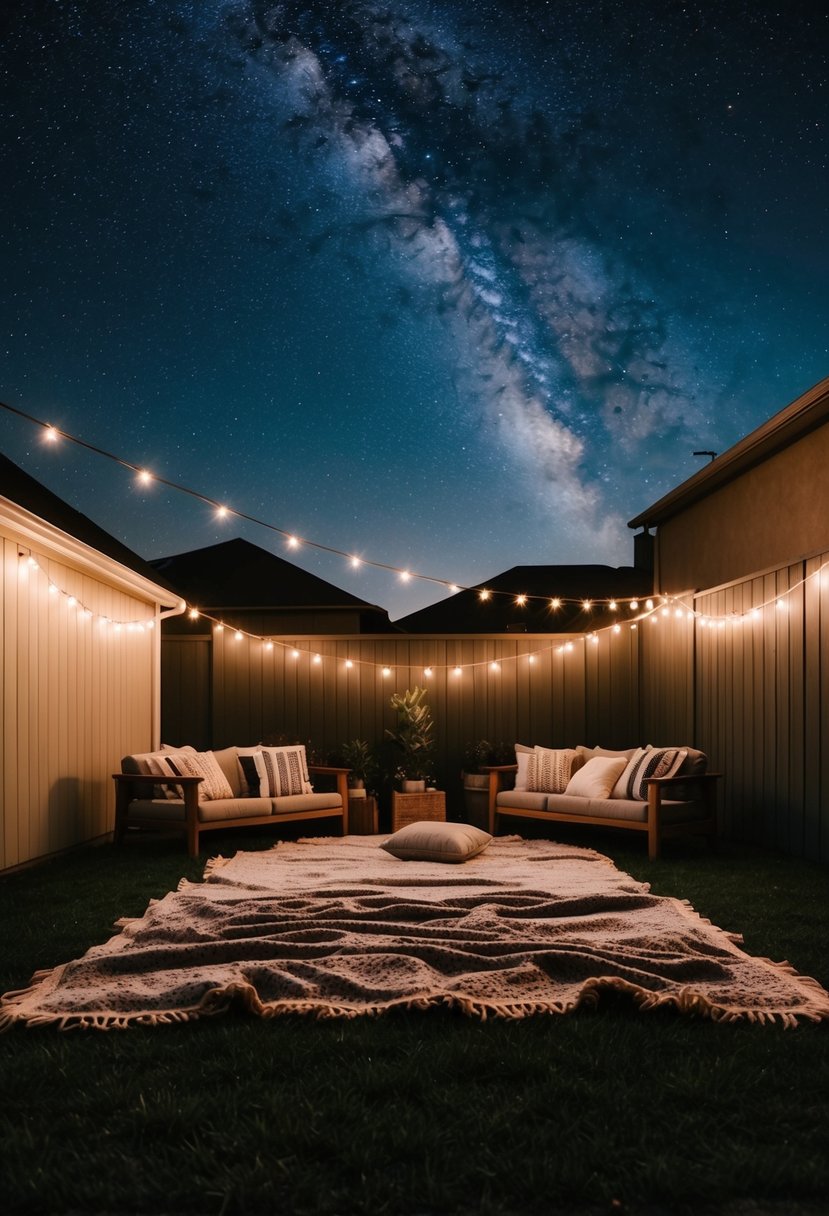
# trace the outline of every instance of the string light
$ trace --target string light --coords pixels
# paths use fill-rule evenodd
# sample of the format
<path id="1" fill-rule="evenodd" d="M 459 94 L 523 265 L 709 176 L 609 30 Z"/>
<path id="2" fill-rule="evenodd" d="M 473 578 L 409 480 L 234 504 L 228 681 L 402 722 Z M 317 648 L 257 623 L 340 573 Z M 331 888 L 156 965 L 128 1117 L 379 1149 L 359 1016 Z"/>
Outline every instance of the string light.
<path id="1" fill-rule="evenodd" d="M 122 466 L 142 484 L 158 483 L 190 496 L 210 507 L 221 520 L 230 516 L 261 526 L 283 537 L 289 548 L 297 548 L 302 544 L 346 558 L 354 568 L 365 565 L 397 574 L 404 583 L 414 579 L 431 582 L 446 589 L 451 594 L 474 589 L 430 575 L 401 569 L 393 565 L 361 557 L 315 541 L 304 540 L 269 522 L 243 512 L 234 510 L 185 485 L 171 481 L 12 406 L 0 400 L 0 407 L 40 428 L 44 442 L 52 444 L 65 440 Z M 829 580 L 823 576 L 829 562 L 824 562 L 820 567 L 783 592 L 744 612 L 732 612 L 718 618 L 700 612 L 694 607 L 664 593 L 660 594 L 660 608 L 667 615 L 669 605 L 675 605 L 675 618 L 698 622 L 702 628 L 714 623 L 720 629 L 727 624 L 740 626 L 748 616 L 755 621 L 761 618 L 763 608 L 775 605 L 781 613 L 787 610 L 789 596 L 811 579 L 817 578 L 819 587 L 829 586 Z M 558 611 L 564 603 L 579 604 L 585 612 L 603 604 L 611 612 L 619 610 L 616 598 L 589 600 L 558 596 L 537 596 L 483 588 L 476 590 L 479 600 L 486 603 L 495 595 L 509 595 L 519 607 L 533 600 L 546 600 L 552 612 Z M 629 612 L 640 614 L 625 627 L 635 630 L 640 619 L 656 620 L 653 597 L 645 600 L 644 612 L 640 612 L 640 601 L 634 597 L 628 601 Z M 61 596 L 68 601 L 69 595 L 47 579 L 50 597 Z M 590 637 L 610 631 L 617 634 L 618 628 L 612 624 L 591 632 Z M 35 558 L 26 556 L 26 568 L 36 570 L 40 568 Z M 153 628 L 153 620 L 132 623 L 133 627 Z M 95 615 L 86 605 L 80 605 L 82 616 Z M 189 617 L 194 620 L 205 614 L 191 608 Z M 124 625 L 129 626 L 131 622 L 110 622 L 113 626 Z M 223 623 L 215 622 L 216 633 L 221 632 Z M 255 639 L 256 635 L 237 631 L 238 634 Z M 107 624 L 107 618 L 97 617 L 103 626 Z M 312 661 L 322 662 L 318 654 Z"/>
<path id="2" fill-rule="evenodd" d="M 44 579 L 49 599 L 60 600 L 81 620 L 88 621 L 97 619 L 99 626 L 104 627 L 111 625 L 119 630 L 124 627 L 133 632 L 142 631 L 146 628 L 152 628 L 154 624 L 153 618 L 114 620 L 104 615 L 96 613 L 91 606 L 80 599 L 77 595 L 61 586 L 47 573 L 47 563 L 45 558 L 40 560 L 33 554 L 25 550 L 18 550 L 18 571 L 21 579 L 26 579 L 30 577 Z"/>
<path id="3" fill-rule="evenodd" d="M 306 546 L 344 558 L 355 568 L 365 565 L 395 574 L 404 582 L 416 579 L 444 588 L 451 595 L 471 588 L 434 575 L 402 569 L 392 564 L 357 556 L 332 546 L 299 537 L 272 523 L 245 512 L 233 509 L 190 487 L 151 472 L 116 454 L 53 426 L 7 403 L 0 401 L 0 407 L 40 428 L 46 441 L 55 443 L 60 438 L 85 449 L 126 469 L 143 484 L 158 483 L 203 503 L 212 509 L 217 519 L 224 520 L 231 517 L 254 524 L 281 536 L 290 549 Z M 556 610 L 564 603 L 580 603 L 576 598 L 556 596 L 549 600 L 551 609 Z M 484 602 L 497 595 L 515 597 L 513 592 L 487 589 L 478 596 Z M 547 596 L 521 594 L 521 607 L 533 600 L 548 600 Z M 610 599 L 593 601 L 610 605 Z"/>

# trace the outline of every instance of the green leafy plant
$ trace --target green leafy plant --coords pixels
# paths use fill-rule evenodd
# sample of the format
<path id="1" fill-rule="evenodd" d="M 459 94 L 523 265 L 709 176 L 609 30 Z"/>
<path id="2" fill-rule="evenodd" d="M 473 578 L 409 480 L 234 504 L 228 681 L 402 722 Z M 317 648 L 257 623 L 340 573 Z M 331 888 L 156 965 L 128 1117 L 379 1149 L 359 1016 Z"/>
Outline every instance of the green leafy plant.
<path id="1" fill-rule="evenodd" d="M 340 753 L 343 764 L 351 769 L 349 777 L 349 783 L 361 781 L 368 785 L 374 780 L 378 772 L 378 763 L 371 745 L 365 740 L 357 738 L 343 743 Z"/>
<path id="2" fill-rule="evenodd" d="M 397 730 L 386 730 L 386 736 L 402 752 L 395 776 L 401 779 L 428 779 L 431 773 L 432 754 L 434 750 L 433 721 L 431 709 L 426 699 L 427 690 L 418 686 L 403 693 L 394 693 L 389 701 L 397 716 Z"/>
<path id="3" fill-rule="evenodd" d="M 512 763 L 514 759 L 513 749 L 507 744 L 501 742 L 496 745 L 485 739 L 481 739 L 467 744 L 464 750 L 462 766 L 465 773 L 480 773 L 485 766 L 492 765 L 500 765 Z"/>

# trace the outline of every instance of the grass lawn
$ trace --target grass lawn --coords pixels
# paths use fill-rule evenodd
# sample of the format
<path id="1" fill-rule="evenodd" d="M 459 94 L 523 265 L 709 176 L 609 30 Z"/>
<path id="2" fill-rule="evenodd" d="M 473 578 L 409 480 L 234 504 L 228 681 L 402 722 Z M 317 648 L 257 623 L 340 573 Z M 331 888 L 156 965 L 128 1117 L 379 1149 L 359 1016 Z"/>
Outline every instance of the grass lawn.
<path id="1" fill-rule="evenodd" d="M 262 1021 L 240 1015 L 186 1024 L 106 1033 L 17 1028 L 0 1037 L 0 1187 L 4 1211 L 42 1213 L 515 1213 L 767 1212 L 829 1212 L 829 1023 L 797 1027 L 721 1025 L 668 1012 L 638 1013 L 622 998 L 609 998 L 595 1011 L 512 1022 L 474 1021 L 449 1012 L 399 1013 L 376 1019 L 320 1022 L 291 1017 Z M 141 915 L 148 901 L 175 887 L 180 877 L 200 878 L 207 855 L 271 846 L 273 837 L 253 831 L 207 836 L 208 853 L 190 862 L 179 839 L 142 840 L 90 849 L 0 879 L 0 992 L 27 985 L 33 971 L 67 961 L 109 937 L 116 917 Z M 559 837 L 598 848 L 656 892 L 688 898 L 700 913 L 725 929 L 742 931 L 748 952 L 791 963 L 829 988 L 829 868 L 726 845 L 714 854 L 693 842 L 668 844 L 665 859 L 649 864 L 641 842 L 570 831 Z"/>

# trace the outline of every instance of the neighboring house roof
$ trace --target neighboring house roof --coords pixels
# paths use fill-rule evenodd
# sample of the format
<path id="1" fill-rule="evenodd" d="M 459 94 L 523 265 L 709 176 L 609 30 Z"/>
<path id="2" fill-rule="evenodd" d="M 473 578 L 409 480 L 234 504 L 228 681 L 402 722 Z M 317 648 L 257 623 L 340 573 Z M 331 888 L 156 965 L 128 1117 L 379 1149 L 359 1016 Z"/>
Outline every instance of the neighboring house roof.
<path id="1" fill-rule="evenodd" d="M 235 538 L 215 545 L 153 560 L 151 564 L 193 605 L 209 613 L 231 610 L 332 612 L 343 611 L 359 612 L 364 625 L 370 625 L 373 632 L 393 630 L 385 609 L 369 603 L 266 550 L 242 538 Z"/>
<path id="2" fill-rule="evenodd" d="M 614 617 L 604 604 L 595 604 L 586 612 L 581 602 L 615 599 L 621 602 L 650 595 L 653 580 L 651 571 L 633 567 L 614 568 L 602 565 L 528 565 L 514 567 L 472 588 L 465 589 L 446 599 L 399 619 L 395 623 L 406 632 L 443 634 L 447 633 L 490 634 L 506 632 L 553 633 L 586 632 Z M 550 607 L 553 597 L 579 602 L 563 603 L 557 610 Z M 519 594 L 529 597 L 523 606 L 515 603 Z M 485 601 L 479 597 L 483 589 L 493 593 Z"/>
<path id="3" fill-rule="evenodd" d="M 827 377 L 775 415 L 629 522 L 629 528 L 656 527 L 800 439 L 829 421 L 829 379 Z"/>
<path id="4" fill-rule="evenodd" d="M 6 457 L 0 454 L 0 502 L 4 499 L 92 549 L 131 570 L 161 589 L 170 591 L 164 602 L 174 603 L 178 595 L 153 566 L 82 513 L 71 506 Z"/>

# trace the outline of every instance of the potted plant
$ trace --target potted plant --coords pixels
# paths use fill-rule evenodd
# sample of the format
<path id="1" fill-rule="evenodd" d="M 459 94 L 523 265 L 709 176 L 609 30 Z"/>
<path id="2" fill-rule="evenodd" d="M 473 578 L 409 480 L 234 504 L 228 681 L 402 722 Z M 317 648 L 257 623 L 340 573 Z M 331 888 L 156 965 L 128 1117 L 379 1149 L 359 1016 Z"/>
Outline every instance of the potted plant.
<path id="1" fill-rule="evenodd" d="M 512 758 L 511 748 L 504 744 L 495 745 L 484 738 L 467 744 L 463 754 L 461 777 L 463 785 L 466 820 L 471 824 L 486 828 L 488 820 L 489 774 L 486 770 L 486 766 L 510 763 Z"/>
<path id="2" fill-rule="evenodd" d="M 358 738 L 349 741 L 342 745 L 341 751 L 342 761 L 351 771 L 348 776 L 348 783 L 351 797 L 365 797 L 367 783 L 372 781 L 377 771 L 377 762 L 372 749 L 367 741 Z"/>
<path id="3" fill-rule="evenodd" d="M 402 693 L 394 693 L 389 701 L 397 716 L 397 730 L 386 730 L 386 737 L 394 743 L 401 753 L 395 776 L 401 783 L 404 792 L 416 792 L 424 790 L 431 773 L 432 754 L 434 749 L 433 722 L 431 709 L 426 700 L 428 690 L 417 686 Z"/>

